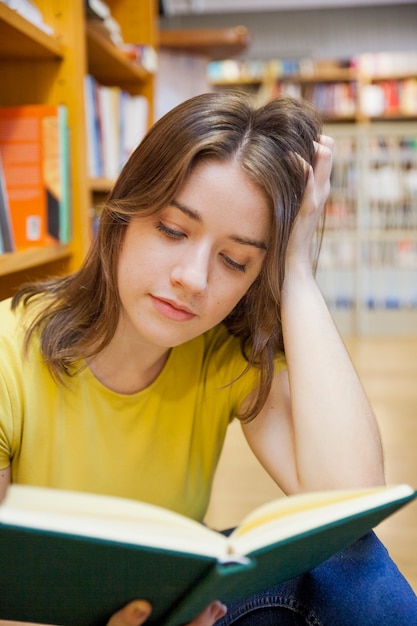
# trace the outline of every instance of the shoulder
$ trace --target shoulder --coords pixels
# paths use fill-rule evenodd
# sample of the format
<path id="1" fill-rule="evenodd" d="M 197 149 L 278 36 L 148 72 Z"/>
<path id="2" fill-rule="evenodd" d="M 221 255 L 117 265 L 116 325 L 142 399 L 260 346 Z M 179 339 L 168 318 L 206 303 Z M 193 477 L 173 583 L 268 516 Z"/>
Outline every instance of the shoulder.
<path id="1" fill-rule="evenodd" d="M 40 309 L 40 302 L 34 303 L 26 307 L 21 302 L 16 308 L 12 308 L 12 300 L 10 298 L 0 302 L 0 368 L 3 373 L 11 368 L 14 369 L 23 365 L 23 361 L 31 354 L 35 355 L 35 362 L 39 361 L 38 355 L 39 349 L 39 337 L 35 336 L 31 340 L 30 347 L 26 351 L 25 340 L 27 329 Z"/>
<path id="2" fill-rule="evenodd" d="M 12 346 L 22 345 L 25 329 L 25 325 L 23 321 L 23 312 L 20 307 L 16 310 L 13 310 L 11 304 L 11 299 L 0 301 L 0 339 L 1 351 L 3 354 Z"/>
<path id="3" fill-rule="evenodd" d="M 239 403 L 260 384 L 260 371 L 257 367 L 249 366 L 241 347 L 241 343 L 238 337 L 232 335 L 222 323 L 186 344 L 181 347 L 183 362 L 193 363 L 193 376 L 198 370 L 203 378 L 206 389 L 217 390 L 226 387 Z M 278 355 L 276 361 L 276 369 L 279 370 L 286 366 L 283 355 Z"/>
<path id="4" fill-rule="evenodd" d="M 175 348 L 176 364 L 180 363 L 183 375 L 185 370 L 194 381 L 197 376 L 200 382 L 204 382 L 205 386 L 215 386 L 220 387 L 232 382 L 244 372 L 248 364 L 241 351 L 239 340 L 231 335 L 224 326 L 220 324 L 207 332 Z"/>
<path id="5" fill-rule="evenodd" d="M 242 348 L 240 339 L 230 333 L 224 325 L 220 324 L 203 335 L 205 354 L 205 358 L 209 361 L 214 364 L 216 368 L 230 368 L 235 371 L 240 373 L 252 370 L 259 373 L 258 367 L 248 367 L 248 361 Z M 275 371 L 277 372 L 286 369 L 286 361 L 283 353 L 278 353 L 275 359 Z"/>
<path id="6" fill-rule="evenodd" d="M 22 341 L 25 333 L 35 312 L 35 307 L 30 306 L 26 307 L 20 303 L 16 308 L 12 308 L 12 299 L 9 298 L 0 302 L 0 340 L 4 343 L 14 343 L 17 341 Z"/>
<path id="7" fill-rule="evenodd" d="M 204 352 L 204 358 L 208 365 L 214 367 L 218 370 L 223 369 L 231 369 L 240 373 L 247 369 L 248 363 L 242 351 L 240 340 L 231 334 L 223 324 L 219 324 L 202 336 Z"/>
<path id="8" fill-rule="evenodd" d="M 9 298 L 0 302 L 0 331 L 1 335 L 7 334 L 7 331 L 15 327 L 16 323 L 16 312 L 12 310 L 11 303 L 11 298 Z"/>

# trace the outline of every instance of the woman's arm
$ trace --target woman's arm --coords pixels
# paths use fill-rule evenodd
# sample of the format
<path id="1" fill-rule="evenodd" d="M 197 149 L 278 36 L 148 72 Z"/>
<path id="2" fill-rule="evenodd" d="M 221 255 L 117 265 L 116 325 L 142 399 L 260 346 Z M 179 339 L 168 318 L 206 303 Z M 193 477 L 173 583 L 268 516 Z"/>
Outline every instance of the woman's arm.
<path id="1" fill-rule="evenodd" d="M 314 278 L 311 260 L 311 245 L 329 189 L 329 182 L 332 163 L 332 141 L 324 136 L 317 148 L 317 161 L 314 170 L 310 169 L 306 192 L 289 243 L 286 260 L 286 273 L 283 288 L 281 313 L 288 372 L 277 374 L 267 403 L 255 420 L 243 427 L 249 444 L 263 465 L 285 491 L 292 492 L 380 484 L 384 482 L 383 458 L 379 434 L 374 415 L 359 379 Z"/>

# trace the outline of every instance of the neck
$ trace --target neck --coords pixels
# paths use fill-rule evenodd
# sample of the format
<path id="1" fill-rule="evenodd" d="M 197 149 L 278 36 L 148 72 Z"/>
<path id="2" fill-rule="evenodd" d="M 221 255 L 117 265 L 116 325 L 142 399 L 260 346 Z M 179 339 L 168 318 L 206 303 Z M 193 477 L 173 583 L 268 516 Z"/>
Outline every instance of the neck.
<path id="1" fill-rule="evenodd" d="M 146 388 L 153 383 L 162 371 L 167 361 L 170 351 L 166 349 L 156 349 L 150 350 L 140 346 L 121 346 L 119 341 L 115 344 L 114 340 L 97 355 L 88 360 L 88 366 L 96 378 L 106 387 L 112 391 L 123 394 L 134 394 Z"/>

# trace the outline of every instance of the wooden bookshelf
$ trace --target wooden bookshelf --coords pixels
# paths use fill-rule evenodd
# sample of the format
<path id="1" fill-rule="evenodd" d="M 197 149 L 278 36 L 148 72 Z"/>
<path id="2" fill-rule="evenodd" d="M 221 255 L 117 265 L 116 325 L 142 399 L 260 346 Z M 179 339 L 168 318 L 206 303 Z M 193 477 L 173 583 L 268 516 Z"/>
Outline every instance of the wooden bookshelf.
<path id="1" fill-rule="evenodd" d="M 87 38 L 88 70 L 101 84 L 110 85 L 117 85 L 122 87 L 133 93 L 140 93 L 142 84 L 149 78 L 149 74 L 141 65 L 135 64 L 95 27 L 94 22 L 87 22 L 86 34 Z"/>
<path id="2" fill-rule="evenodd" d="M 226 60 L 222 76 L 222 62 L 213 63 L 208 72 L 213 86 L 218 90 L 236 88 L 254 93 L 260 103 L 278 95 L 288 93 L 310 100 L 322 114 L 326 133 L 335 138 L 335 156 L 330 197 L 327 205 L 326 228 L 322 244 L 317 279 L 342 334 L 383 335 L 417 335 L 417 128 L 416 124 L 417 54 L 403 59 L 394 56 L 392 68 L 366 56 L 350 66 L 338 61 L 297 63 L 273 61 L 263 63 Z M 363 108 L 368 88 L 371 97 L 377 87 L 380 101 L 384 100 L 384 107 L 378 111 L 378 106 Z M 410 90 L 409 102 L 399 102 L 409 86 Z M 390 87 L 393 91 L 393 105 L 389 101 Z"/>
<path id="3" fill-rule="evenodd" d="M 362 109 L 362 100 L 367 87 L 392 83 L 399 86 L 398 93 L 400 98 L 402 83 L 409 81 L 413 83 L 417 80 L 417 67 L 415 71 L 381 72 L 373 74 L 358 67 L 338 67 L 336 61 L 316 67 L 312 66 L 308 71 L 281 71 L 275 65 L 275 61 L 265 61 L 263 73 L 257 68 L 256 76 L 251 76 L 251 72 L 244 61 L 231 78 L 215 75 L 210 82 L 215 89 L 236 88 L 249 88 L 258 92 L 259 98 L 265 101 L 281 93 L 293 93 L 297 92 L 299 96 L 311 101 L 323 113 L 323 117 L 327 123 L 340 122 L 367 123 L 384 120 L 417 120 L 417 108 L 411 111 L 403 111 L 400 105 L 398 110 L 392 111 L 388 107 L 380 113 L 368 113 Z M 349 113 L 339 111 L 345 105 L 349 105 Z M 346 95 L 340 94 L 345 89 Z"/>
<path id="4" fill-rule="evenodd" d="M 29 248 L 25 250 L 13 253 L 5 253 L 0 255 L 0 277 L 6 276 L 13 273 L 32 269 L 33 268 L 67 260 L 71 255 L 71 247 L 68 245 L 55 244 L 57 245 L 47 245 L 37 248 Z"/>
<path id="5" fill-rule="evenodd" d="M 329 199 L 325 233 L 322 245 L 318 275 L 318 281 L 340 329 L 344 334 L 365 335 L 417 335 L 417 199 L 412 182 L 417 178 L 417 129 L 414 123 L 386 121 L 379 123 L 333 125 L 326 127 L 326 132 L 335 139 L 335 158 L 331 194 Z"/>
<path id="6" fill-rule="evenodd" d="M 115 181 L 111 179 L 103 177 L 95 178 L 89 178 L 89 186 L 91 193 L 97 193 L 101 194 L 106 193 L 111 189 Z"/>
<path id="7" fill-rule="evenodd" d="M 236 27 L 216 29 L 170 30 L 164 30 L 159 33 L 159 46 L 162 48 L 195 54 L 199 54 L 207 57 L 212 60 L 229 58 L 237 55 L 244 51 L 249 43 L 250 37 L 248 29 L 243 26 L 236 26 Z"/>
<path id="8" fill-rule="evenodd" d="M 4 4 L 0 2 L 0 58 L 2 77 L 2 88 L 0 92 L 0 106 L 14 106 L 26 104 L 63 104 L 67 106 L 70 131 L 72 218 L 72 238 L 70 244 L 49 246 L 0 255 L 0 298 L 8 297 L 23 281 L 67 273 L 79 267 L 90 245 L 92 237 L 90 211 L 94 190 L 103 191 L 110 181 L 93 183 L 88 179 L 84 95 L 84 78 L 88 72 L 104 84 L 118 86 L 133 93 L 147 95 L 152 110 L 153 76 L 128 58 L 85 19 L 84 0 L 37 0 L 37 5 L 43 16 L 44 22 L 53 29 L 53 36 L 32 24 Z M 107 0 L 113 15 L 120 24 L 124 42 L 140 45 L 156 45 L 157 20 L 157 0 Z"/>
<path id="9" fill-rule="evenodd" d="M 45 60 L 57 58 L 63 58 L 65 53 L 64 48 L 58 40 L 51 37 L 4 4 L 0 2 L 0 60 L 5 60 L 28 59 Z"/>

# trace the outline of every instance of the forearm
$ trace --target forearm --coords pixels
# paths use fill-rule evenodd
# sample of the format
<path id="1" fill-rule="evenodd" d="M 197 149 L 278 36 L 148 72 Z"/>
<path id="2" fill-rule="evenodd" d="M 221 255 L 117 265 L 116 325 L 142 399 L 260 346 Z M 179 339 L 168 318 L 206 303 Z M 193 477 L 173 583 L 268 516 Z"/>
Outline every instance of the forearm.
<path id="1" fill-rule="evenodd" d="M 289 376 L 294 434 L 294 450 L 300 488 L 304 490 L 378 484 L 384 482 L 383 458 L 379 433 L 373 412 L 360 381 L 311 272 L 301 266 L 288 271 L 283 290 L 282 321 Z"/>

